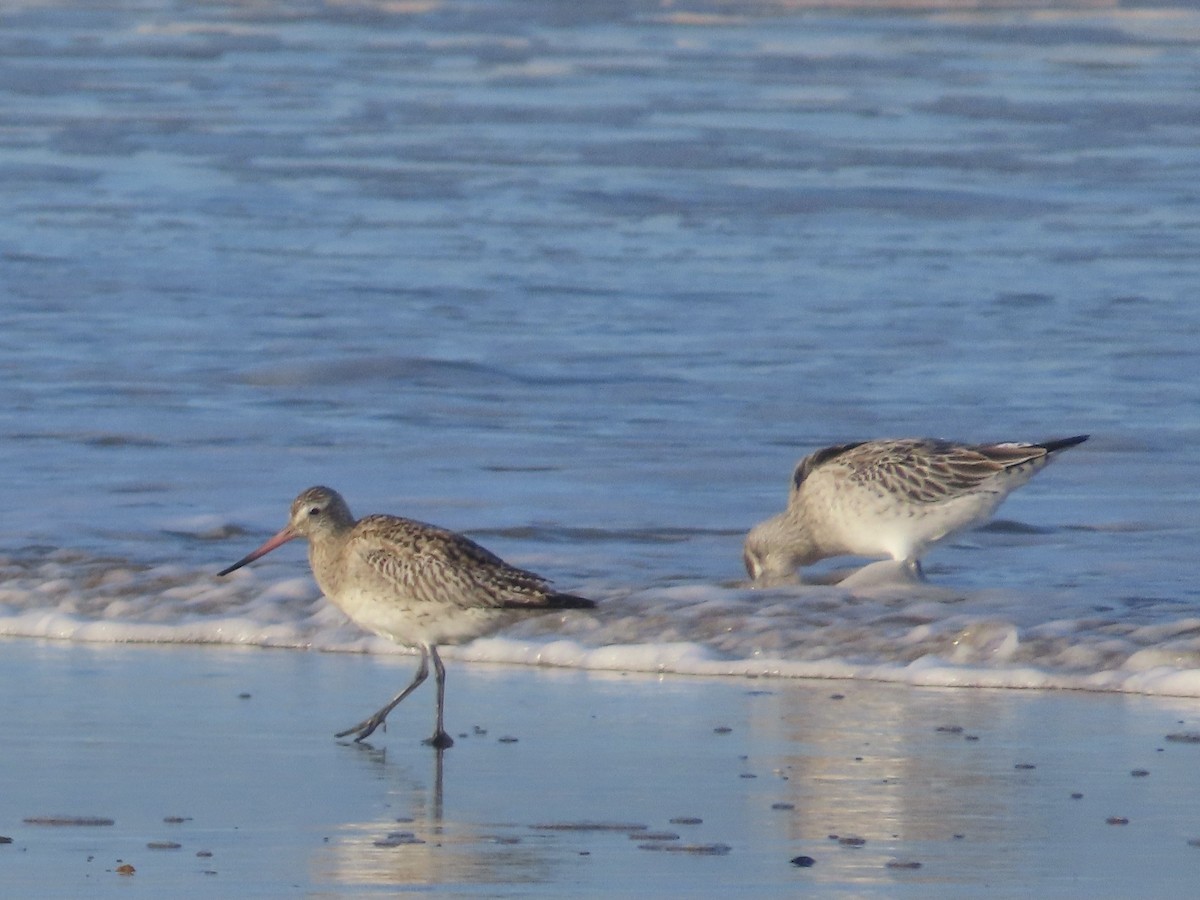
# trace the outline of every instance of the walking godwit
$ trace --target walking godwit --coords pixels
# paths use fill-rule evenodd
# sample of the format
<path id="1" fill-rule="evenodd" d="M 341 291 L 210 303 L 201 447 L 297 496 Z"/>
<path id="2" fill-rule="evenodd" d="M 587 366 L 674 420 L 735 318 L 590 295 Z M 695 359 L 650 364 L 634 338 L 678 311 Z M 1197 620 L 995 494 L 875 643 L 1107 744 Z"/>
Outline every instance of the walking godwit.
<path id="1" fill-rule="evenodd" d="M 890 557 L 905 562 L 920 575 L 920 556 L 934 543 L 957 532 L 982 524 L 1012 491 L 1024 484 L 1059 452 L 1088 440 L 1088 434 L 1040 443 L 1006 443 L 970 445 L 933 439 L 888 439 L 838 445 L 819 450 L 802 459 L 795 469 L 787 510 L 755 526 L 745 539 L 744 562 L 751 579 L 775 579 L 793 574 L 795 569 L 832 556 Z"/>
<path id="2" fill-rule="evenodd" d="M 371 717 L 335 735 L 340 738 L 352 734 L 361 742 L 383 724 L 388 714 L 427 678 L 429 658 L 433 661 L 437 687 L 436 729 L 426 743 L 443 750 L 454 743 L 443 727 L 445 670 L 437 651 L 437 645 L 463 643 L 503 627 L 522 614 L 596 606 L 592 600 L 554 591 L 543 577 L 512 566 L 461 534 L 409 519 L 386 515 L 370 515 L 356 521 L 342 496 L 328 487 L 317 486 L 304 491 L 292 502 L 288 524 L 256 550 L 220 572 L 224 576 L 297 537 L 307 538 L 310 569 L 323 594 L 359 626 L 405 646 L 418 648 L 422 657 L 413 681 Z"/>

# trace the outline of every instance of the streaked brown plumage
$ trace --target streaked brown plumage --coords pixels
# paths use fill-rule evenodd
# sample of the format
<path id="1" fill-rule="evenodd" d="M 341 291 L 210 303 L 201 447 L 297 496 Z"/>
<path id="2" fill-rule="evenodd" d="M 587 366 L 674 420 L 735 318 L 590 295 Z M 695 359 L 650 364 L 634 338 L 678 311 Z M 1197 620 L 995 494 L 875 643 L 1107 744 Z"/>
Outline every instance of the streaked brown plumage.
<path id="1" fill-rule="evenodd" d="M 299 536 L 308 539 L 310 568 L 323 594 L 363 628 L 420 651 L 422 659 L 413 681 L 374 715 L 337 735 L 363 740 L 383 724 L 390 711 L 427 678 L 429 658 L 433 661 L 438 687 L 436 729 L 427 742 L 440 749 L 453 745 L 443 723 L 445 670 L 436 648 L 440 644 L 460 644 L 496 630 L 524 614 L 596 606 L 591 600 L 555 591 L 543 577 L 510 565 L 463 535 L 418 521 L 387 515 L 370 515 L 356 521 L 340 493 L 321 485 L 304 491 L 292 503 L 288 525 L 253 552 L 218 574 L 225 575 Z"/>
<path id="2" fill-rule="evenodd" d="M 1025 483 L 1059 452 L 1084 442 L 1087 434 L 1043 443 L 1007 443 L 969 445 L 928 438 L 877 440 L 832 446 L 819 450 L 801 460 L 794 472 L 787 510 L 755 526 L 745 539 L 744 562 L 751 579 L 782 577 L 824 558 L 842 555 L 887 557 L 905 561 L 918 571 L 920 555 L 932 544 L 954 533 L 984 523 L 1010 492 Z"/>

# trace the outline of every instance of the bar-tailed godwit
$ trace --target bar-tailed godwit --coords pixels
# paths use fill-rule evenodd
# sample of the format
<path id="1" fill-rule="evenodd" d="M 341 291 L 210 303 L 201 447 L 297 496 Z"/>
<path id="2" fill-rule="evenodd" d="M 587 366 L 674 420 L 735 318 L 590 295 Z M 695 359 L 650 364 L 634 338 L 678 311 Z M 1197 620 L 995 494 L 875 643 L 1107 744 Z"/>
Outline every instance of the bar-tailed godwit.
<path id="1" fill-rule="evenodd" d="M 362 741 L 383 724 L 388 714 L 427 678 L 429 658 L 433 661 L 437 687 L 436 729 L 426 743 L 442 750 L 454 743 L 443 727 L 445 670 L 437 651 L 437 645 L 462 643 L 495 631 L 523 614 L 596 606 L 591 600 L 553 590 L 543 577 L 510 565 L 461 534 L 409 519 L 386 515 L 370 515 L 356 521 L 342 496 L 330 488 L 318 486 L 304 491 L 292 503 L 288 524 L 260 547 L 219 573 L 224 576 L 297 537 L 307 538 L 310 569 L 323 594 L 359 626 L 402 645 L 417 648 L 422 657 L 413 681 L 374 715 L 336 735 Z"/>
<path id="2" fill-rule="evenodd" d="M 1084 442 L 1087 434 L 1039 443 L 1013 442 L 971 446 L 937 439 L 887 439 L 839 445 L 819 450 L 801 460 L 794 472 L 787 510 L 753 527 L 745 540 L 744 562 L 751 579 L 775 579 L 791 575 L 797 568 L 834 556 L 890 557 L 907 563 L 919 575 L 921 555 L 935 542 L 986 521 L 1009 493 L 1027 482 L 1059 452 Z"/>

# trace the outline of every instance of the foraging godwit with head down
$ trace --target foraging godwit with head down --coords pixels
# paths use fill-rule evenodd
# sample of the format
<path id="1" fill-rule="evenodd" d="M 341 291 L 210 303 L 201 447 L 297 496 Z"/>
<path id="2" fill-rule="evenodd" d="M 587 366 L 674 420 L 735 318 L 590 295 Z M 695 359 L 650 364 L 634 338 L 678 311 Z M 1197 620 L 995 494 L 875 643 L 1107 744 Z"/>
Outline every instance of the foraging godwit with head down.
<path id="1" fill-rule="evenodd" d="M 745 539 L 744 562 L 751 579 L 777 579 L 824 558 L 845 555 L 892 558 L 905 562 L 920 575 L 920 555 L 937 541 L 986 521 L 1010 492 L 1024 484 L 1061 451 L 1084 442 L 1088 434 L 1040 443 L 1006 443 L 971 445 L 933 439 L 888 439 L 838 445 L 816 451 L 803 459 L 795 468 L 787 510 L 755 526 Z"/>
<path id="2" fill-rule="evenodd" d="M 521 614 L 596 606 L 592 600 L 554 591 L 543 577 L 512 566 L 461 534 L 409 519 L 386 515 L 370 515 L 356 521 L 340 493 L 320 485 L 304 491 L 292 503 L 288 524 L 260 547 L 218 574 L 226 575 L 297 537 L 307 538 L 310 569 L 324 595 L 363 628 L 420 651 L 421 660 L 413 681 L 371 717 L 335 735 L 362 741 L 383 724 L 388 714 L 427 678 L 429 658 L 433 660 L 437 689 L 436 728 L 426 743 L 443 750 L 454 743 L 443 727 L 445 670 L 437 651 L 437 645 L 463 643 L 503 627 Z"/>

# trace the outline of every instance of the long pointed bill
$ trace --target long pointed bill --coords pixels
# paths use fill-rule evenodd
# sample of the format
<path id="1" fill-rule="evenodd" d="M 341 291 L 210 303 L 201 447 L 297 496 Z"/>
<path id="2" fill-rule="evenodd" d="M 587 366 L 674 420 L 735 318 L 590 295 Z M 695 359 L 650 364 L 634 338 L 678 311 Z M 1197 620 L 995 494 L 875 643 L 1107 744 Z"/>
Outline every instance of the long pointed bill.
<path id="1" fill-rule="evenodd" d="M 263 556 L 287 542 L 299 536 L 290 525 L 284 528 L 258 548 L 230 566 L 219 572 L 217 576 L 224 576 Z"/>

